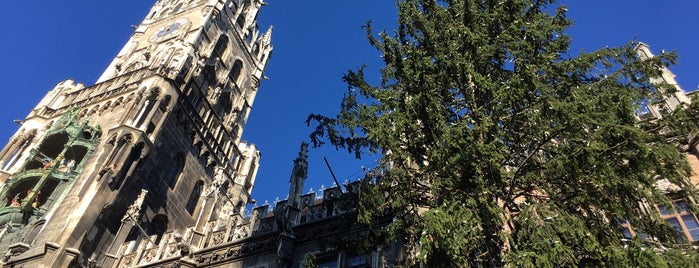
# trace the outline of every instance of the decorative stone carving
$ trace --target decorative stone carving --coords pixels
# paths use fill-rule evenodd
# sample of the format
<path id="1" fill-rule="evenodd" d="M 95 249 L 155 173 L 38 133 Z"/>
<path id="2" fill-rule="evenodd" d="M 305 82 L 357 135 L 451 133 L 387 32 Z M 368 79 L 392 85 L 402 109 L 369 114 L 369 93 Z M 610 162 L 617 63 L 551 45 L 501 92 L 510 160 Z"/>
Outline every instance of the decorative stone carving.
<path id="1" fill-rule="evenodd" d="M 148 191 L 142 188 L 141 192 L 136 199 L 132 205 L 130 206 L 122 219 L 122 223 L 130 220 L 135 221 L 140 216 L 139 214 L 146 195 Z"/>
<path id="2" fill-rule="evenodd" d="M 214 232 L 213 231 L 212 236 L 209 246 L 213 246 L 218 245 L 223 243 L 225 239 L 225 234 L 226 234 L 225 230 L 221 230 L 221 231 Z"/>

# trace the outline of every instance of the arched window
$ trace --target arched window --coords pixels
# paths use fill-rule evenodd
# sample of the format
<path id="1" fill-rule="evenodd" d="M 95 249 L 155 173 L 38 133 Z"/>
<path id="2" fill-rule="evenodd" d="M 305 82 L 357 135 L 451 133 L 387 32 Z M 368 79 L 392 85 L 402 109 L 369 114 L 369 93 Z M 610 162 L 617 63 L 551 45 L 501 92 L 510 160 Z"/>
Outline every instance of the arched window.
<path id="1" fill-rule="evenodd" d="M 119 155 L 124 153 L 124 149 L 125 145 L 129 143 L 133 140 L 133 136 L 130 134 L 126 134 L 118 139 L 118 140 L 115 145 L 112 140 L 110 143 L 112 143 L 110 147 L 114 148 L 110 154 L 108 159 L 104 163 L 110 164 L 116 157 L 117 159 Z M 113 146 L 116 145 L 116 147 Z"/>
<path id="2" fill-rule="evenodd" d="M 110 182 L 112 191 L 119 188 L 123 182 L 130 174 L 132 166 L 136 165 L 140 158 L 142 153 L 145 146 L 144 142 L 141 142 L 132 147 L 128 156 L 122 165 L 114 179 Z"/>
<path id="3" fill-rule="evenodd" d="M 85 117 L 87 115 L 88 109 L 83 109 L 78 116 L 79 119 L 81 119 Z"/>
<path id="4" fill-rule="evenodd" d="M 166 95 L 163 99 L 160 104 L 159 109 L 161 112 L 165 112 L 167 110 L 167 106 L 168 106 L 171 100 L 171 96 L 170 95 Z"/>
<path id="5" fill-rule="evenodd" d="M 158 95 L 159 94 L 159 90 L 157 88 L 152 91 L 150 96 L 144 102 L 141 108 L 136 117 L 135 123 L 134 126 L 138 128 L 142 125 L 150 113 L 154 106 Z"/>
<path id="6" fill-rule="evenodd" d="M 243 64 L 241 60 L 237 58 L 233 65 L 231 70 L 229 73 L 229 80 L 237 85 L 239 84 L 239 81 L 238 81 L 242 70 Z"/>
<path id="7" fill-rule="evenodd" d="M 173 188 L 176 184 L 180 174 L 183 169 L 184 164 L 184 160 L 183 155 L 179 154 L 168 164 L 167 168 L 164 173 L 165 174 L 164 179 L 167 185 L 171 188 Z"/>
<path id="8" fill-rule="evenodd" d="M 167 231 L 168 227 L 168 217 L 162 214 L 158 214 L 160 215 L 157 215 L 151 220 L 152 234 L 157 235 L 157 238 L 155 242 L 156 245 L 160 243 L 160 241 L 162 238 L 164 233 Z"/>
<path id="9" fill-rule="evenodd" d="M 98 105 L 96 106 L 89 110 L 91 111 L 88 112 L 88 116 L 91 116 L 95 114 L 100 110 L 100 106 Z"/>
<path id="10" fill-rule="evenodd" d="M 161 15 L 165 15 L 170 13 L 171 11 L 171 9 L 170 8 L 167 8 L 163 9 L 160 13 Z"/>
<path id="11" fill-rule="evenodd" d="M 203 181 L 198 181 L 193 188 L 185 207 L 189 214 L 193 214 L 202 192 L 204 184 Z"/>
<path id="12" fill-rule="evenodd" d="M 236 24 L 241 28 L 243 28 L 245 24 L 245 19 L 247 15 L 246 13 L 241 13 L 237 19 Z"/>
<path id="13" fill-rule="evenodd" d="M 253 46 L 252 50 L 252 54 L 256 56 L 259 52 L 260 51 L 260 47 L 258 43 L 255 43 Z"/>
<path id="14" fill-rule="evenodd" d="M 111 106 L 112 102 L 110 101 L 109 101 L 101 108 L 103 109 L 99 112 L 101 113 L 106 111 L 111 108 L 112 108 Z"/>
<path id="15" fill-rule="evenodd" d="M 172 14 L 178 13 L 181 9 L 183 4 L 181 3 L 179 4 L 173 9 Z"/>
<path id="16" fill-rule="evenodd" d="M 112 109 L 114 107 L 118 107 L 123 103 L 124 99 L 124 97 L 119 97 L 114 103 L 112 107 L 111 105 Z"/>
<path id="17" fill-rule="evenodd" d="M 223 58 L 227 49 L 228 45 L 228 37 L 225 35 L 221 35 L 218 40 L 214 47 L 214 49 L 212 53 L 212 57 L 214 58 L 218 57 L 219 58 Z"/>

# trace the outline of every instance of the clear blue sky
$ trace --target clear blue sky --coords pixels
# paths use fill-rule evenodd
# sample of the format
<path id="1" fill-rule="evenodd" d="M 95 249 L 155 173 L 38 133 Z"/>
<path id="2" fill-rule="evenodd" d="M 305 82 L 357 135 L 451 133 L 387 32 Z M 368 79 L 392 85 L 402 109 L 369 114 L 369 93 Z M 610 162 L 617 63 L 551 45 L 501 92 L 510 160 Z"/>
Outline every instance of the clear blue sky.
<path id="1" fill-rule="evenodd" d="M 263 155 L 253 195 L 260 203 L 286 197 L 292 164 L 302 141 L 307 141 L 310 130 L 303 122 L 309 113 L 334 114 L 338 109 L 340 100 L 346 89 L 340 78 L 346 70 L 366 64 L 375 77 L 380 64 L 379 54 L 370 47 L 360 26 L 370 19 L 374 20 L 376 29 L 393 28 L 396 14 L 393 0 L 318 1 L 268 0 L 258 18 L 261 29 L 274 24 L 273 44 L 275 48 L 266 73 L 270 79 L 263 82 L 242 138 L 258 145 Z M 38 1 L 4 0 L 0 13 L 0 21 L 4 27 L 0 41 L 0 79 L 4 98 L 0 112 L 0 143 L 4 143 L 18 128 L 11 120 L 24 118 L 45 93 L 61 80 L 71 78 L 89 85 L 95 81 L 132 33 L 131 25 L 138 25 L 155 0 L 97 1 L 91 0 Z M 699 80 L 695 74 L 699 67 L 699 51 L 697 47 L 699 28 L 695 13 L 699 12 L 699 2 L 694 0 L 676 0 L 670 5 L 662 1 L 640 0 L 595 0 L 579 1 L 567 0 L 569 15 L 577 24 L 570 31 L 573 41 L 573 52 L 582 49 L 589 51 L 606 46 L 617 46 L 634 39 L 648 43 L 653 51 L 676 50 L 680 55 L 679 64 L 671 68 L 684 90 L 696 90 Z M 362 165 L 371 166 L 373 161 L 353 161 L 349 154 L 335 152 L 333 147 L 310 151 L 310 169 L 306 189 L 332 185 L 332 179 L 321 157 L 327 156 L 340 182 L 358 177 Z"/>

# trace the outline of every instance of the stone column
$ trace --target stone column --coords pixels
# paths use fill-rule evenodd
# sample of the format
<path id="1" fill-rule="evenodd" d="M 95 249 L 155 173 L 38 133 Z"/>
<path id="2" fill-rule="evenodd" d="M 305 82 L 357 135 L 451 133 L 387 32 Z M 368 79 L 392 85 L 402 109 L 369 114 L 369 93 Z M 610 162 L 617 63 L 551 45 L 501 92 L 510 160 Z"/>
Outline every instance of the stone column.
<path id="1" fill-rule="evenodd" d="M 142 121 L 141 125 L 137 126 L 139 130 L 145 131 L 147 128 L 148 124 L 151 120 L 154 115 L 156 110 L 160 104 L 162 99 L 161 97 L 157 97 L 156 99 L 152 100 L 154 103 L 153 104 L 149 110 L 143 111 L 148 114 L 140 115 L 145 117 L 146 118 Z M 138 123 L 139 119 L 135 122 Z M 151 101 L 151 100 L 147 100 L 147 101 Z M 147 104 L 145 105 L 150 105 L 148 104 Z"/>

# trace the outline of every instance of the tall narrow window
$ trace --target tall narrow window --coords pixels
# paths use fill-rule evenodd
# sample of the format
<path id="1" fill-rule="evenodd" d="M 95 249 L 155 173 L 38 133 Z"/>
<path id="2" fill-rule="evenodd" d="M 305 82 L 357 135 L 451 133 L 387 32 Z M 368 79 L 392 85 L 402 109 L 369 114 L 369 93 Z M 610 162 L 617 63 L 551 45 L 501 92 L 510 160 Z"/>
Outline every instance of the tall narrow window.
<path id="1" fill-rule="evenodd" d="M 155 129 L 155 126 L 159 123 L 166 111 L 170 101 L 171 101 L 171 97 L 170 95 L 166 95 L 160 102 L 158 109 L 156 109 L 148 125 L 146 133 L 149 135 L 153 133 Z"/>
<path id="2" fill-rule="evenodd" d="M 237 19 L 236 24 L 241 28 L 243 28 L 245 24 L 245 17 L 248 15 L 245 13 L 241 13 Z"/>
<path id="3" fill-rule="evenodd" d="M 204 181 L 198 181 L 193 188 L 185 207 L 189 214 L 193 214 L 202 192 L 204 183 L 202 182 Z"/>
<path id="4" fill-rule="evenodd" d="M 214 50 L 212 54 L 212 57 L 216 57 L 223 58 L 227 49 L 228 43 L 228 37 L 225 35 L 221 35 L 214 48 Z"/>
<path id="5" fill-rule="evenodd" d="M 256 57 L 259 52 L 260 47 L 258 43 L 255 43 L 253 46 L 252 50 L 252 54 Z"/>
<path id="6" fill-rule="evenodd" d="M 231 82 L 235 83 L 236 85 L 236 87 L 239 83 L 238 81 L 242 70 L 243 64 L 241 60 L 240 59 L 236 59 L 229 74 L 229 78 Z"/>
<path id="7" fill-rule="evenodd" d="M 184 159 L 182 155 L 177 155 L 173 161 L 170 161 L 165 172 L 163 173 L 165 174 L 164 179 L 167 185 L 171 188 L 173 188 L 176 184 L 184 165 Z"/>
<path id="8" fill-rule="evenodd" d="M 131 142 L 134 138 L 129 134 L 120 137 L 118 141 L 118 142 L 115 140 L 110 142 L 111 146 L 110 147 L 114 148 L 109 155 L 109 156 L 105 162 L 105 163 L 110 164 L 111 164 L 112 160 L 119 157 L 120 154 L 123 153 L 123 148 L 126 144 Z M 116 137 L 113 138 L 116 139 Z"/>
<path id="9" fill-rule="evenodd" d="M 187 96 L 190 101 L 191 105 L 196 108 L 197 108 L 201 99 L 201 92 L 199 88 L 196 84 L 197 83 L 192 83 L 191 82 L 189 91 L 187 95 Z"/>

